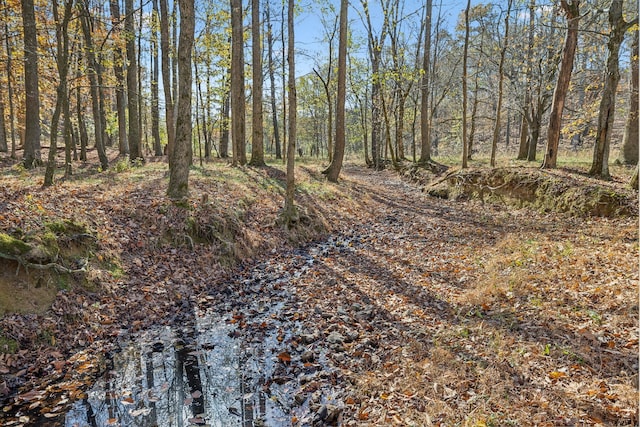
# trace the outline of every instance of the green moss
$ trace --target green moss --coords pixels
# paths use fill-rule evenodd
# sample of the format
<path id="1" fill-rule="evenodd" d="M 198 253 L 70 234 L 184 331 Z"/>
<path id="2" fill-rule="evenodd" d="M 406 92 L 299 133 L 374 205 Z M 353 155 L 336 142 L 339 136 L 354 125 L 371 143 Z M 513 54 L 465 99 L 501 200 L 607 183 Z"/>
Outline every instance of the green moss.
<path id="1" fill-rule="evenodd" d="M 0 354 L 14 354 L 19 350 L 19 345 L 17 341 L 13 339 L 3 336 L 5 335 L 0 335 Z"/>
<path id="2" fill-rule="evenodd" d="M 74 220 L 59 220 L 45 223 L 46 229 L 53 233 L 57 235 L 61 235 L 80 234 L 88 233 L 88 228 L 85 224 L 73 221 Z"/>
<path id="3" fill-rule="evenodd" d="M 24 254 L 30 250 L 31 246 L 19 239 L 17 239 L 5 233 L 0 233 L 0 252 L 9 255 L 15 256 Z"/>

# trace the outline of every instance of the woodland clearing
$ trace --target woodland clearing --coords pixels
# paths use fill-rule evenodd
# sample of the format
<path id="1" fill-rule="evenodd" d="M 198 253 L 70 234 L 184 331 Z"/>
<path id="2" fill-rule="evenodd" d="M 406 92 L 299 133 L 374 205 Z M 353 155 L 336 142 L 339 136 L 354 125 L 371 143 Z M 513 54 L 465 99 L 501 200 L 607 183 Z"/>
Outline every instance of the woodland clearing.
<path id="1" fill-rule="evenodd" d="M 326 183 L 316 163 L 299 164 L 296 200 L 304 213 L 300 226 L 286 232 L 276 222 L 282 203 L 284 175 L 280 165 L 263 168 L 232 168 L 221 162 L 208 163 L 192 173 L 192 196 L 187 204 L 176 206 L 164 197 L 167 178 L 163 163 L 103 172 L 79 171 L 78 177 L 42 190 L 39 175 L 14 167 L 5 175 L 0 214 L 0 230 L 33 246 L 56 247 L 56 256 L 47 260 L 72 271 L 36 270 L 13 259 L 3 259 L 0 302 L 3 311 L 0 364 L 5 425 L 61 425 L 72 402 L 84 399 L 91 384 L 107 369 L 123 341 L 152 328 L 194 324 L 199 313 L 214 312 L 232 328 L 232 337 L 245 345 L 273 335 L 263 353 L 274 361 L 274 372 L 261 386 L 264 393 L 286 386 L 288 397 L 280 401 L 288 418 L 283 425 L 449 425 L 476 426 L 637 425 L 638 417 L 638 216 L 603 217 L 539 211 L 530 207 L 436 198 L 391 170 L 376 172 L 349 163 L 339 184 Z M 278 309 L 266 321 L 250 304 L 257 299 Z M 187 422 L 217 424 L 210 416 L 191 413 Z M 138 404 L 142 398 L 117 390 L 116 400 Z M 138 412 L 140 426 L 149 414 Z"/>

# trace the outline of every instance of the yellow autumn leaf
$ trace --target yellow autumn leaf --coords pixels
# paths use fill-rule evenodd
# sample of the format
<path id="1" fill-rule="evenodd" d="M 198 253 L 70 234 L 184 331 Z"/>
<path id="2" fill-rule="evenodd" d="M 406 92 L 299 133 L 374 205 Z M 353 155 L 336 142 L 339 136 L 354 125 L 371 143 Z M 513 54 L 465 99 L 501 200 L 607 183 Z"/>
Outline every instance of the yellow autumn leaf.
<path id="1" fill-rule="evenodd" d="M 557 371 L 553 371 L 549 373 L 549 377 L 554 380 L 557 379 L 564 377 L 568 376 L 567 375 L 565 372 Z"/>

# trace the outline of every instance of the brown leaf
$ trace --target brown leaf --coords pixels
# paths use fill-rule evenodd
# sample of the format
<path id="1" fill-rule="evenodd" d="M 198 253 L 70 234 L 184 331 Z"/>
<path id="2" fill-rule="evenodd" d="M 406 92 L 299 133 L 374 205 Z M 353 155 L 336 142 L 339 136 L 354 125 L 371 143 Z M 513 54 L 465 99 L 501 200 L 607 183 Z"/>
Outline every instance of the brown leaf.
<path id="1" fill-rule="evenodd" d="M 290 354 L 285 351 L 286 352 L 281 352 L 277 357 L 281 362 L 286 363 L 290 363 L 292 359 Z"/>

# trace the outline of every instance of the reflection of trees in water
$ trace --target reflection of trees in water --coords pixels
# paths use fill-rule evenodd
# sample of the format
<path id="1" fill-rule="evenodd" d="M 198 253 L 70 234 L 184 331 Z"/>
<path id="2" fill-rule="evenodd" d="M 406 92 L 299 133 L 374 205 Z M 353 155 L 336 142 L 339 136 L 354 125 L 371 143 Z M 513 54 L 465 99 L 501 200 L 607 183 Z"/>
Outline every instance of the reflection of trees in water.
<path id="1" fill-rule="evenodd" d="M 135 426 L 182 427 L 190 424 L 189 419 L 199 418 L 211 426 L 242 426 L 242 418 L 253 426 L 253 411 L 243 407 L 242 396 L 242 377 L 239 367 L 239 342 L 229 335 L 231 326 L 208 320 L 199 325 L 199 332 L 191 332 L 176 340 L 173 332 L 168 336 L 155 336 L 151 342 L 142 338 L 115 356 L 107 373 L 89 390 L 87 399 L 75 404 L 66 416 L 66 426 L 82 425 L 97 426 L 109 425 L 110 421 L 123 426 Z M 246 390 L 247 395 L 255 390 Z"/>
<path id="2" fill-rule="evenodd" d="M 190 406 L 193 418 L 200 416 L 204 418 L 205 409 L 203 388 L 201 380 L 197 355 L 198 351 L 194 348 L 186 345 L 182 342 L 178 342 L 176 346 L 176 372 L 182 375 L 175 375 L 183 380 L 186 375 L 187 383 L 187 389 L 182 386 L 178 388 L 183 392 L 187 391 L 186 398 L 191 400 Z"/>

